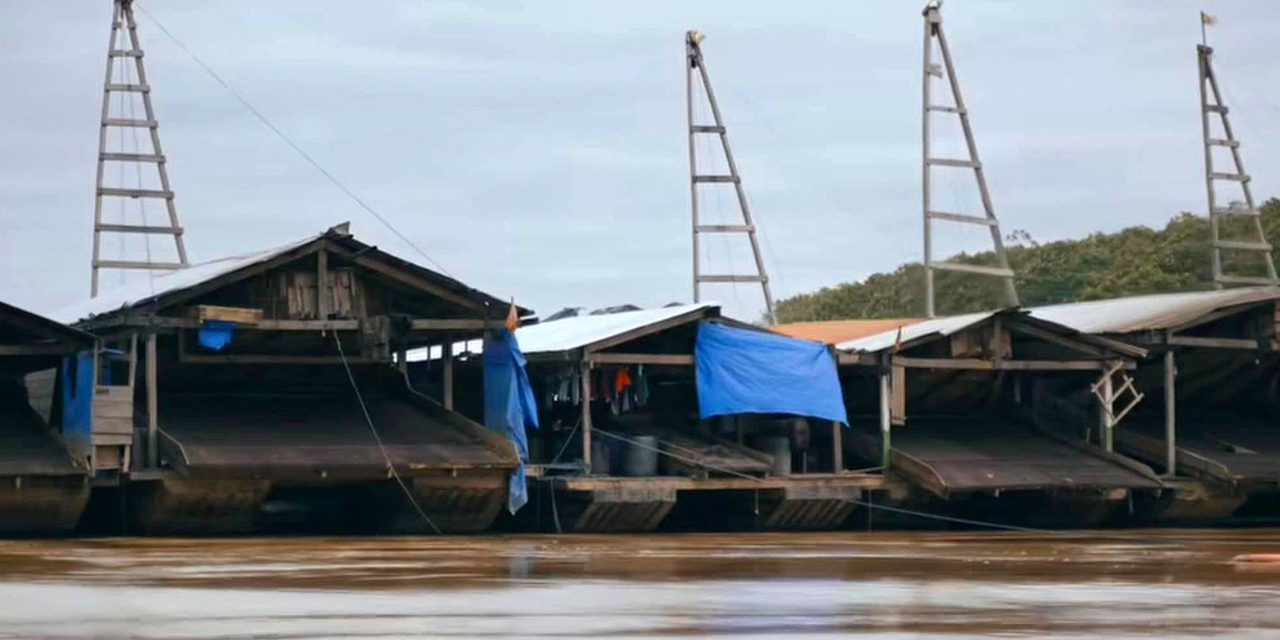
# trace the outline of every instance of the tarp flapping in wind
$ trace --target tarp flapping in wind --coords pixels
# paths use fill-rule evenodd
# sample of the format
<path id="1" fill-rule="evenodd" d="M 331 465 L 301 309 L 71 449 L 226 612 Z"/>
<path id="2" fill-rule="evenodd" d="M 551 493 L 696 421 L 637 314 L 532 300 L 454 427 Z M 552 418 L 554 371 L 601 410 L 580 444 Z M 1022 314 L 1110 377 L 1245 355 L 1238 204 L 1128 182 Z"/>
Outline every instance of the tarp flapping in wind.
<path id="1" fill-rule="evenodd" d="M 526 360 L 514 335 L 508 329 L 499 329 L 490 334 L 483 353 L 485 414 L 484 419 L 485 426 L 507 437 L 515 446 L 520 463 L 510 477 L 508 504 L 509 511 L 514 514 L 527 502 L 524 465 L 529 460 L 525 426 L 538 427 L 538 418 L 534 395 L 525 368 Z"/>
<path id="2" fill-rule="evenodd" d="M 696 382 L 701 417 L 747 413 L 782 413 L 847 423 L 847 416 L 834 360 L 824 344 L 753 330 L 733 327 L 703 321 L 699 325 L 695 348 Z"/>

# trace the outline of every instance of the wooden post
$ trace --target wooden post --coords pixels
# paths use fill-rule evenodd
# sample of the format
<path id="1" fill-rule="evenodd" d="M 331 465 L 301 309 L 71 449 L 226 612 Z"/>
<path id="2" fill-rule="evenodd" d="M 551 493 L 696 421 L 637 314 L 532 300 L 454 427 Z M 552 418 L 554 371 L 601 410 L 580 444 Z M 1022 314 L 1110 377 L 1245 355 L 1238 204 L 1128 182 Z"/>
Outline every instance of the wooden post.
<path id="1" fill-rule="evenodd" d="M 1112 381 L 1110 373 L 1105 371 L 1101 384 L 1100 418 L 1101 422 L 1101 444 L 1104 450 L 1109 452 L 1113 451 L 1113 432 L 1114 426 L 1111 413 L 1113 396 Z"/>
<path id="2" fill-rule="evenodd" d="M 832 421 L 833 460 L 833 472 L 838 473 L 843 471 L 843 456 L 841 423 L 837 421 Z"/>
<path id="3" fill-rule="evenodd" d="M 890 441 L 891 421 L 892 387 L 891 374 L 889 370 L 885 370 L 880 375 L 880 425 L 882 436 L 882 450 L 881 465 L 884 472 L 888 472 L 890 465 L 890 459 L 891 445 Z"/>
<path id="4" fill-rule="evenodd" d="M 317 283 L 316 304 L 317 318 L 321 320 L 326 320 L 330 314 L 329 306 L 331 291 L 328 285 L 328 268 L 327 251 L 322 247 L 317 253 Z"/>
<path id="5" fill-rule="evenodd" d="M 588 475 L 591 471 L 591 451 L 592 447 L 591 436 L 592 426 L 590 408 L 591 400 L 590 367 L 589 363 L 584 361 L 580 365 L 581 377 L 581 423 L 583 450 L 582 458 L 584 470 Z"/>
<path id="6" fill-rule="evenodd" d="M 158 419 L 157 354 L 157 334 L 151 333 L 146 336 L 146 367 L 145 371 L 146 379 L 146 396 L 148 417 L 146 445 L 146 466 L 149 470 L 158 468 L 159 460 L 157 447 Z"/>
<path id="7" fill-rule="evenodd" d="M 448 338 L 442 346 L 443 370 L 443 382 L 442 403 L 445 409 L 452 410 L 454 405 L 453 398 L 453 365 L 452 338 Z"/>
<path id="8" fill-rule="evenodd" d="M 1176 373 L 1175 356 L 1171 349 L 1164 353 L 1165 434 L 1166 438 L 1166 474 L 1172 478 L 1176 473 L 1176 406 L 1175 383 Z"/>

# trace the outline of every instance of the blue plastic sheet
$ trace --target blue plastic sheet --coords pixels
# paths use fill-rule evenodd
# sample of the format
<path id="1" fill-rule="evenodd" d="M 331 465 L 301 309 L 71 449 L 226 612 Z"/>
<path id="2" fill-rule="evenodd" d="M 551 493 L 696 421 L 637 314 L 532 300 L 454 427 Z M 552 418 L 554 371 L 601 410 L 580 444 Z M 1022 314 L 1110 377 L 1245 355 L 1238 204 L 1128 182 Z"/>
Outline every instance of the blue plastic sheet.
<path id="1" fill-rule="evenodd" d="M 210 320 L 198 329 L 198 341 L 200 346 L 217 351 L 222 349 L 231 343 L 236 326 L 233 322 Z"/>
<path id="2" fill-rule="evenodd" d="M 525 430 L 527 426 L 538 428 L 538 417 L 534 396 L 525 367 L 526 360 L 514 335 L 504 328 L 491 333 L 485 345 L 483 356 L 484 372 L 485 426 L 504 435 L 515 445 L 520 463 L 511 476 L 509 483 L 508 510 L 514 514 L 527 502 L 527 493 L 524 466 L 528 459 L 528 448 Z"/>
<path id="3" fill-rule="evenodd" d="M 94 382 L 94 358 L 92 352 L 82 351 L 73 356 L 64 356 L 60 367 L 62 403 L 62 436 L 72 454 L 80 458 L 87 458 L 92 452 L 92 402 Z"/>
<path id="4" fill-rule="evenodd" d="M 742 413 L 782 413 L 847 423 L 847 416 L 835 363 L 826 346 L 821 343 L 703 321 L 698 328 L 695 350 L 696 382 L 701 418 Z"/>

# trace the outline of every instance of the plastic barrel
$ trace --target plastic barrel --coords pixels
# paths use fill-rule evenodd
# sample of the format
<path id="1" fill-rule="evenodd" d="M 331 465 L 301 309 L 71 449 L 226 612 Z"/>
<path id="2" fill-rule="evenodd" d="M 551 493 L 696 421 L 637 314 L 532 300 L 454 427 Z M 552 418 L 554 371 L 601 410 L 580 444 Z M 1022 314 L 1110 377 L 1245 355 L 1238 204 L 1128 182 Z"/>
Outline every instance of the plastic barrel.
<path id="1" fill-rule="evenodd" d="M 622 475 L 630 477 L 645 477 L 657 475 L 659 453 L 658 448 L 658 439 L 651 435 L 638 435 L 631 438 L 634 442 L 628 443 L 625 449 L 622 464 Z"/>

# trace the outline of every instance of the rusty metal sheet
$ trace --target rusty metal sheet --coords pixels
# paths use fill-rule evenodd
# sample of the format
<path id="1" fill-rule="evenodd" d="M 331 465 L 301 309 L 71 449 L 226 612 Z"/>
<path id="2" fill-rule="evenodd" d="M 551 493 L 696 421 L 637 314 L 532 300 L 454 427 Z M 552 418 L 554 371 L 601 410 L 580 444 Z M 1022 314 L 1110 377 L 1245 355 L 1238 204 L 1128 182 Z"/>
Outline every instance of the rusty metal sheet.
<path id="1" fill-rule="evenodd" d="M 912 417 L 906 426 L 895 428 L 892 433 L 893 449 L 918 460 L 931 468 L 948 492 L 997 490 L 1090 488 L 1095 489 L 1130 488 L 1153 488 L 1161 485 L 1158 481 L 1098 454 L 1079 449 L 998 415 L 982 414 L 962 417 Z"/>
<path id="2" fill-rule="evenodd" d="M 304 395 L 222 393 L 194 395 L 162 394 L 159 413 L 164 459 L 187 474 L 324 481 L 338 479 L 378 479 L 387 477 L 386 461 L 355 397 L 348 393 Z M 396 469 L 405 475 L 434 470 L 464 468 L 514 468 L 516 461 L 513 448 L 497 446 L 481 426 L 453 414 L 437 415 L 397 396 L 368 394 L 365 398 L 371 419 Z"/>

